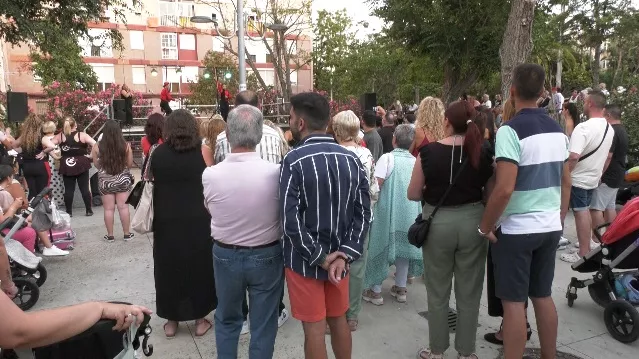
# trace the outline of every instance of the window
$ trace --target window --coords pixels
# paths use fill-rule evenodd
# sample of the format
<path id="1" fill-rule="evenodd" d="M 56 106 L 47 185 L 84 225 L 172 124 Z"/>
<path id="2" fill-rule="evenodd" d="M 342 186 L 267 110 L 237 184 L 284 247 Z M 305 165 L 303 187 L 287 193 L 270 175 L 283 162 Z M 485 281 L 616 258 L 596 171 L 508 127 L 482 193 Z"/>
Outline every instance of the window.
<path id="1" fill-rule="evenodd" d="M 190 26 L 190 19 L 194 14 L 194 2 L 191 0 L 182 0 L 178 1 L 174 0 L 160 0 L 159 4 L 160 26 L 166 26 L 181 27 Z"/>
<path id="2" fill-rule="evenodd" d="M 96 29 L 92 28 L 88 30 L 89 37 L 82 38 L 79 42 L 82 47 L 82 55 L 86 57 L 113 57 L 112 48 L 112 42 L 111 35 L 107 29 Z"/>
<path id="3" fill-rule="evenodd" d="M 195 35 L 191 34 L 180 34 L 179 41 L 180 49 L 185 50 L 196 50 L 196 44 Z"/>
<path id="4" fill-rule="evenodd" d="M 290 81 L 291 85 L 296 86 L 298 81 L 298 74 L 296 70 L 291 70 L 290 75 Z"/>
<path id="5" fill-rule="evenodd" d="M 132 83 L 135 85 L 142 85 L 146 84 L 146 78 L 145 67 L 143 66 L 132 66 Z"/>
<path id="6" fill-rule="evenodd" d="M 264 81 L 266 86 L 274 86 L 275 82 L 275 77 L 274 70 L 270 69 L 262 69 L 264 70 L 259 70 L 259 73 L 261 77 Z"/>
<path id="7" fill-rule="evenodd" d="M 168 68 L 168 67 L 163 69 L 163 82 L 169 82 L 169 87 L 171 92 L 174 93 L 180 93 L 180 85 L 181 75 L 176 72 L 178 68 Z"/>
<path id="8" fill-rule="evenodd" d="M 162 59 L 178 59 L 177 40 L 177 34 L 173 33 L 161 33 L 161 43 Z"/>
<path id="9" fill-rule="evenodd" d="M 115 83 L 115 75 L 114 66 L 111 64 L 90 64 L 94 71 L 98 80 L 98 84 L 97 88 L 99 92 L 110 88 L 113 83 Z"/>
<path id="10" fill-rule="evenodd" d="M 254 63 L 257 61 L 256 56 L 257 55 L 253 55 L 249 54 L 249 60 Z"/>
<path id="11" fill-rule="evenodd" d="M 213 36 L 212 38 L 213 40 L 212 51 L 217 52 L 224 52 L 225 48 L 224 44 L 224 40 L 222 37 L 218 36 Z"/>
<path id="12" fill-rule="evenodd" d="M 184 83 L 198 83 L 199 69 L 197 66 L 190 66 L 188 67 L 182 67 L 182 72 L 181 76 L 182 80 L 181 82 Z"/>
<path id="13" fill-rule="evenodd" d="M 287 47 L 286 51 L 290 54 L 292 55 L 296 55 L 297 53 L 297 41 L 295 40 L 287 40 Z"/>
<path id="14" fill-rule="evenodd" d="M 267 54 L 266 55 L 266 63 L 273 63 L 273 56 L 269 53 Z"/>
<path id="15" fill-rule="evenodd" d="M 144 33 L 141 31 L 129 31 L 130 37 L 130 49 L 135 50 L 144 50 Z"/>

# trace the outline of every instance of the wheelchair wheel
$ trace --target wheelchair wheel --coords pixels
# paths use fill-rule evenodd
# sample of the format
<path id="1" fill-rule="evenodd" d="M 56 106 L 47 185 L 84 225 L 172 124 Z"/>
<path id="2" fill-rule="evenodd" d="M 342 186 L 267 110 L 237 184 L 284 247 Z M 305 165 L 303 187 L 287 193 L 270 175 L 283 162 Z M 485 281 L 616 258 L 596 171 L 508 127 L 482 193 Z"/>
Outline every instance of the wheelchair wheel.
<path id="1" fill-rule="evenodd" d="M 18 307 L 24 311 L 31 309 L 37 302 L 39 298 L 39 288 L 36 283 L 34 279 L 29 278 L 15 278 L 14 282 L 19 291 L 13 301 Z"/>
<path id="2" fill-rule="evenodd" d="M 639 312 L 629 303 L 624 300 L 615 300 L 605 307 L 604 316 L 604 321 L 607 328 L 612 337 L 618 341 L 624 343 L 631 343 L 635 341 L 639 338 Z"/>
<path id="3" fill-rule="evenodd" d="M 604 308 L 613 301 L 612 300 L 603 282 L 597 282 L 588 286 L 588 292 L 593 301 L 598 305 Z M 614 283 L 612 283 L 612 288 L 614 288 Z"/>
<path id="4" fill-rule="evenodd" d="M 30 275 L 36 280 L 36 282 L 37 286 L 40 287 L 46 282 L 48 274 L 46 268 L 40 263 L 36 269 L 36 271 Z"/>

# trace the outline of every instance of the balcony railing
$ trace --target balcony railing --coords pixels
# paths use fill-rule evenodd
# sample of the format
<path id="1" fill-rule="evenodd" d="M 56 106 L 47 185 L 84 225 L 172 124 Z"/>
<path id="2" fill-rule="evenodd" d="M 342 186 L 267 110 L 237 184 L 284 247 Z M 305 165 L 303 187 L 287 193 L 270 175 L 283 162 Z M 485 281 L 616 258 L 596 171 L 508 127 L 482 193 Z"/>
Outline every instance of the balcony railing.
<path id="1" fill-rule="evenodd" d="M 194 5 L 192 1 L 186 2 L 175 2 L 159 1 L 160 26 L 187 27 L 191 26 L 190 19 L 194 14 Z"/>

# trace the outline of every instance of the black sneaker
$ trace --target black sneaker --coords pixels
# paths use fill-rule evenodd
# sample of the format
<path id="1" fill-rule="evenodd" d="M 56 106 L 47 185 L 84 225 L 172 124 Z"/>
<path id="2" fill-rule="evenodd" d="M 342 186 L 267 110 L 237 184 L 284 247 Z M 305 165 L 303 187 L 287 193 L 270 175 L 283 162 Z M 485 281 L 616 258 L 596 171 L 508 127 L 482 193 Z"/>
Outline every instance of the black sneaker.
<path id="1" fill-rule="evenodd" d="M 114 236 L 110 236 L 106 235 L 102 238 L 105 240 L 109 243 L 111 243 L 115 242 L 115 238 Z"/>
<path id="2" fill-rule="evenodd" d="M 93 216 L 94 214 L 92 210 L 87 210 L 86 215 L 88 217 Z"/>

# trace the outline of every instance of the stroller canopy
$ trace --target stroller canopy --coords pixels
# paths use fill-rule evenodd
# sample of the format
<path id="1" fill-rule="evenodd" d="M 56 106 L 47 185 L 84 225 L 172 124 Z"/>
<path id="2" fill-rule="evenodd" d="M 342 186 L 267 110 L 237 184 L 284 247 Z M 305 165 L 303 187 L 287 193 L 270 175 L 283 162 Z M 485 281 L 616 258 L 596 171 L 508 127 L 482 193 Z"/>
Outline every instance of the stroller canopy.
<path id="1" fill-rule="evenodd" d="M 639 197 L 637 197 L 627 203 L 623 208 L 605 233 L 602 238 L 602 242 L 606 244 L 611 244 L 634 232 L 639 231 Z"/>

